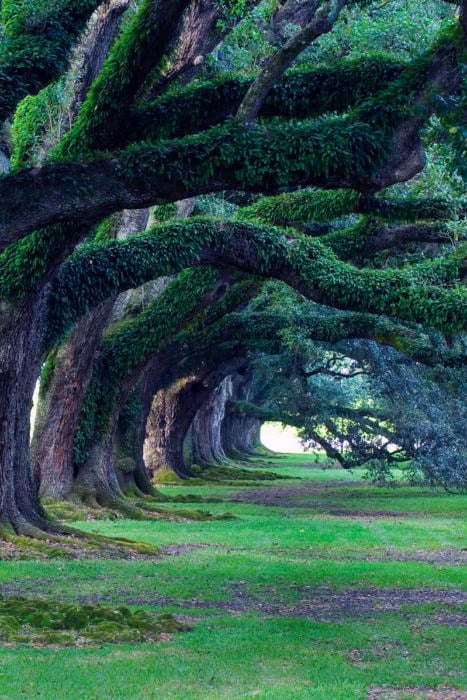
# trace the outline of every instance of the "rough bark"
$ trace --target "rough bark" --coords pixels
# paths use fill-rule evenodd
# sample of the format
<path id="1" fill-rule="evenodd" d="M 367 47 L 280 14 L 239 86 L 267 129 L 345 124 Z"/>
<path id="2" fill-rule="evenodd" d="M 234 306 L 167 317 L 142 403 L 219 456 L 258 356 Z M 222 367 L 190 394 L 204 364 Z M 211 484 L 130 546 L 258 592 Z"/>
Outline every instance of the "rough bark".
<path id="1" fill-rule="evenodd" d="M 120 485 L 115 464 L 115 457 L 118 435 L 118 420 L 123 407 L 134 384 L 134 377 L 129 377 L 122 382 L 112 404 L 111 412 L 107 419 L 105 429 L 96 432 L 85 463 L 76 470 L 73 486 L 73 494 L 86 502 L 93 503 L 97 502 L 100 506 L 107 506 L 120 502 L 124 495 Z"/>
<path id="2" fill-rule="evenodd" d="M 325 16 L 319 2 L 313 2 L 309 3 L 313 12 L 311 19 L 306 26 L 288 40 L 285 45 L 267 60 L 259 75 L 252 84 L 244 98 L 237 113 L 237 119 L 247 125 L 251 125 L 257 117 L 269 92 L 273 86 L 284 73 L 293 63 L 300 53 L 309 46 L 318 38 L 324 34 L 330 32 L 346 0 L 339 0 L 333 12 Z"/>
<path id="3" fill-rule="evenodd" d="M 35 534 L 40 530 L 52 529 L 44 514 L 39 502 L 37 484 L 32 472 L 29 455 L 30 421 L 30 414 L 34 389 L 42 361 L 41 351 L 45 324 L 47 288 L 26 306 L 17 309 L 9 308 L 3 303 L 0 309 L 0 335 L 2 339 L 0 346 L 0 523 L 11 525 L 16 533 L 25 534 Z"/>
<path id="4" fill-rule="evenodd" d="M 205 58 L 221 40 L 224 34 L 219 27 L 218 21 L 221 15 L 221 11 L 212 0 L 198 0 L 188 7 L 183 17 L 180 33 L 172 60 L 167 68 L 151 91 L 151 98 L 155 97 L 163 92 L 169 84 L 176 80 L 182 84 L 187 84 L 192 80 L 202 65 Z"/>
<path id="5" fill-rule="evenodd" d="M 251 400 L 251 388 L 253 377 L 252 371 L 248 371 L 241 374 L 237 373 L 231 377 L 232 384 L 232 388 L 230 397 L 225 406 L 225 414 L 222 426 L 222 439 L 224 450 L 227 456 L 232 458 L 236 458 L 244 456 L 250 456 L 256 453 L 256 447 L 259 442 L 259 435 L 262 421 L 254 417 L 246 415 L 240 412 L 230 410 L 230 402 L 235 401 L 244 401 Z M 254 400 L 258 399 L 255 395 Z"/>
<path id="6" fill-rule="evenodd" d="M 191 451 L 193 462 L 199 464 L 217 464 L 226 459 L 222 436 L 222 425 L 224 420 L 226 403 L 230 399 L 232 392 L 232 377 L 228 376 L 220 382 L 219 386 L 213 391 L 197 412 L 193 420 L 191 430 Z"/>
<path id="7" fill-rule="evenodd" d="M 80 423 L 82 409 L 92 376 L 93 362 L 103 331 L 107 324 L 121 315 L 132 292 L 121 294 L 117 300 L 111 298 L 85 316 L 75 327 L 69 337 L 58 349 L 54 370 L 48 387 L 40 395 L 31 449 L 33 466 L 40 483 L 40 495 L 55 498 L 66 498 L 72 491 L 74 474 L 73 461 L 74 439 Z M 116 228 L 115 233 L 117 239 L 124 239 L 144 229 L 148 220 L 148 210 L 123 211 Z"/>
<path id="8" fill-rule="evenodd" d="M 188 429 L 199 407 L 209 395 L 210 391 L 198 377 L 186 377 L 167 389 L 160 389 L 155 396 L 152 404 L 147 426 L 146 442 L 144 448 L 148 470 L 153 475 L 164 469 L 169 469 L 175 472 L 180 478 L 189 478 L 191 473 L 189 467 L 184 463 L 183 444 Z"/>
<path id="9" fill-rule="evenodd" d="M 143 448 L 146 435 L 146 426 L 153 396 L 151 372 L 143 375 L 138 385 L 132 392 L 133 405 L 128 406 L 128 401 L 120 413 L 117 428 L 114 459 L 118 477 L 122 491 L 126 494 L 155 495 L 156 491 L 151 482 L 151 478 L 146 466 L 143 456 Z"/>
<path id="10" fill-rule="evenodd" d="M 107 54 L 117 35 L 120 27 L 122 16 L 129 6 L 129 0 L 107 0 L 100 8 L 87 36 L 79 49 L 79 79 L 70 109 L 72 120 L 76 117 L 79 107 L 84 100 L 93 82 L 99 74 Z"/>
<path id="11" fill-rule="evenodd" d="M 38 407 L 31 450 L 33 467 L 40 484 L 41 496 L 64 499 L 71 493 L 73 482 L 73 450 L 75 434 L 79 426 L 82 408 L 92 374 L 93 360 L 103 330 L 113 309 L 113 299 L 104 303 L 85 317 L 74 329 L 66 343 L 59 348 L 56 360 L 56 367 L 47 390 L 41 392 Z"/>
<path id="12" fill-rule="evenodd" d="M 181 377 L 166 388 L 162 388 L 155 394 L 148 420 L 144 450 L 144 458 L 151 475 L 162 469 L 171 469 L 182 478 L 190 477 L 190 468 L 185 462 L 183 451 L 184 442 L 189 429 L 199 409 L 209 399 L 216 388 L 226 376 L 245 365 L 246 361 L 242 353 L 233 352 L 230 356 L 218 357 L 211 362 L 200 361 L 196 374 Z M 180 371 L 184 371 L 181 364 Z"/>
<path id="13" fill-rule="evenodd" d="M 224 437 L 224 448 L 228 457 L 233 459 L 253 456 L 258 453 L 256 448 L 260 442 L 260 431 L 262 422 L 255 418 L 227 412 L 223 425 Z"/>

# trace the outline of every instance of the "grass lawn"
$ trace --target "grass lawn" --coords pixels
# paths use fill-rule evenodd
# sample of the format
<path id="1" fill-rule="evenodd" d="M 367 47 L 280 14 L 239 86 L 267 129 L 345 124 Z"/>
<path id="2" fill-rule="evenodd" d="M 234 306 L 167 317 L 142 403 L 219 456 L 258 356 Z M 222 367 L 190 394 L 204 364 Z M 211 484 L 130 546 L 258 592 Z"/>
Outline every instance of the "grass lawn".
<path id="1" fill-rule="evenodd" d="M 172 613 L 192 630 L 162 635 L 160 641 L 116 644 L 81 640 L 70 646 L 2 642 L 0 614 L 0 699 L 33 698 L 76 700 L 135 698 L 219 699 L 263 698 L 269 700 L 367 700 L 390 698 L 467 698 L 465 612 L 467 603 L 465 497 L 426 489 L 401 486 L 379 489 L 361 481 L 361 475 L 310 462 L 305 454 L 259 459 L 257 465 L 296 479 L 252 483 L 248 486 L 214 484 L 161 486 L 167 495 L 192 494 L 201 499 L 188 507 L 235 515 L 236 519 L 199 522 L 157 519 L 148 521 L 96 520 L 72 524 L 89 532 L 132 539 L 162 547 L 162 555 L 133 558 L 10 560 L 0 562 L 0 593 L 4 601 L 17 596 L 79 606 L 90 604 L 153 613 Z M 205 503 L 205 497 L 218 497 L 222 502 Z M 172 507 L 186 509 L 185 502 Z"/>

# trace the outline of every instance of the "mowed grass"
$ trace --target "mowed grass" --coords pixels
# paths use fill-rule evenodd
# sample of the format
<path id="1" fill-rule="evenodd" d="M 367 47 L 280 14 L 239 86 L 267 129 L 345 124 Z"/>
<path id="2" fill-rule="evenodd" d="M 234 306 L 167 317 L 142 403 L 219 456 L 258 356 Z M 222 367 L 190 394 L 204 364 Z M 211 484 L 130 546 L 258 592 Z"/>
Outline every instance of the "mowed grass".
<path id="1" fill-rule="evenodd" d="M 271 470 L 302 478 L 241 487 L 217 485 L 164 487 L 164 493 L 222 497 L 224 502 L 189 504 L 218 514 L 229 510 L 237 519 L 204 522 L 103 520 L 72 524 L 88 531 L 169 547 L 167 555 L 145 559 L 17 561 L 0 562 L 0 591 L 4 596 L 19 595 L 54 600 L 98 603 L 179 614 L 192 621 L 193 631 L 174 635 L 154 644 L 84 646 L 80 648 L 0 647 L 0 699 L 33 698 L 79 700 L 138 698 L 223 699 L 264 698 L 268 700 L 329 700 L 366 699 L 369 688 L 387 686 L 388 691 L 407 688 L 467 688 L 465 672 L 465 628 L 461 624 L 462 607 L 455 597 L 466 588 L 467 578 L 459 562 L 466 545 L 465 518 L 466 497 L 425 489 L 404 487 L 378 489 L 360 481 L 361 476 L 307 462 L 306 454 L 267 460 Z M 250 501 L 257 490 L 271 495 L 287 493 L 272 505 Z M 346 612 L 346 602 L 356 595 L 362 597 Z M 375 596 L 374 603 L 365 609 L 365 599 Z M 229 500 L 238 497 L 251 499 L 248 503 Z M 398 595 L 403 604 L 390 605 Z M 256 466 L 264 470 L 264 459 Z"/>

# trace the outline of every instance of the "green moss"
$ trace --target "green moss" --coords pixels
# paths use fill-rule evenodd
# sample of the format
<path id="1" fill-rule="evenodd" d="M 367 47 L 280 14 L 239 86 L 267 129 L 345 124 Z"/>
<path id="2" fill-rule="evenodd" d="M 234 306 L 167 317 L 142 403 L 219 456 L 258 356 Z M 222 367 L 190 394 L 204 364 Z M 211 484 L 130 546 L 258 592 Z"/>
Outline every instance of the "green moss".
<path id="1" fill-rule="evenodd" d="M 84 642 L 92 644 L 98 642 L 127 643 L 155 641 L 162 632 L 178 632 L 189 629 L 186 625 L 179 623 L 173 616 L 165 614 L 157 616 L 140 610 L 133 611 L 125 607 L 113 609 L 98 605 L 64 604 L 52 601 L 45 601 L 22 598 L 0 598 L 0 640 L 19 643 L 68 646 Z"/>
<path id="2" fill-rule="evenodd" d="M 130 457 L 121 457 L 116 459 L 115 464 L 116 468 L 120 471 L 126 473 L 131 473 L 135 471 L 136 467 L 136 463 L 134 459 Z"/>
<path id="3" fill-rule="evenodd" d="M 39 392 L 41 397 L 45 395 L 50 385 L 56 366 L 57 356 L 58 350 L 58 346 L 55 346 L 48 354 L 45 362 L 41 371 Z"/>
<path id="4" fill-rule="evenodd" d="M 210 465 L 203 466 L 194 464 L 191 468 L 193 475 L 206 481 L 213 481 L 211 482 L 224 481 L 232 482 L 239 481 L 262 481 L 275 480 L 287 478 L 273 472 L 257 470 L 258 469 L 244 469 L 236 467 L 208 466 Z"/>
<path id="5" fill-rule="evenodd" d="M 267 117 L 276 116 L 303 119 L 329 112 L 341 112 L 346 111 L 385 87 L 399 75 L 405 65 L 388 56 L 374 55 L 360 59 L 345 59 L 339 63 L 318 67 L 304 67 L 288 73 L 271 89 L 260 115 Z M 131 138 L 153 140 L 164 138 L 172 138 L 200 131 L 222 121 L 235 113 L 249 86 L 249 80 L 235 75 L 225 75 L 208 82 L 198 82 L 192 85 L 174 89 L 144 109 L 135 109 L 133 113 L 134 131 Z"/>
<path id="6" fill-rule="evenodd" d="M 351 190 L 330 190 L 308 189 L 279 195 L 272 197 L 263 197 L 257 203 L 239 210 L 236 218 L 247 221 L 255 221 L 280 226 L 291 226 L 301 227 L 310 221 L 324 223 L 351 214 L 372 214 L 380 219 L 405 222 L 421 220 L 448 219 L 456 215 L 456 202 L 438 198 L 400 198 L 386 199 L 372 196 Z"/>
<path id="7" fill-rule="evenodd" d="M 166 42 L 175 28 L 184 5 L 183 0 L 173 0 L 171 9 L 162 17 L 159 4 L 149 0 L 142 0 L 136 13 L 124 28 L 122 33 L 112 48 L 98 77 L 94 82 L 89 92 L 72 129 L 64 138 L 55 153 L 55 158 L 60 159 L 88 153 L 95 148 L 113 147 L 116 141 L 129 130 L 128 115 L 136 95 L 152 72 L 157 69 L 167 50 Z"/>
<path id="8" fill-rule="evenodd" d="M 164 470 L 158 471 L 154 479 L 154 482 L 160 484 L 183 484 L 187 482 L 182 479 L 172 471 L 167 469 L 162 469 Z"/>
<path id="9" fill-rule="evenodd" d="M 3 0 L 1 7 L 1 18 L 4 35 L 0 48 L 0 117 L 2 121 L 11 114 L 18 102 L 25 96 L 34 94 L 58 77 L 67 67 L 70 50 L 92 13 L 101 2 L 97 0 L 56 0 L 52 3 L 45 3 L 41 0 Z"/>

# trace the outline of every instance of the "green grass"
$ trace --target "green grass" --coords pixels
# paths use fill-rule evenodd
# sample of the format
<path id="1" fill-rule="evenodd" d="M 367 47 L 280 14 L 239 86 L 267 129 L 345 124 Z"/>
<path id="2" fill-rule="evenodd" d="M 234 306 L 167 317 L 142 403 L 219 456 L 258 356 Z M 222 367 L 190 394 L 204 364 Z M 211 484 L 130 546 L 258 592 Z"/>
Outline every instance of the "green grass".
<path id="1" fill-rule="evenodd" d="M 266 619 L 247 614 L 241 618 L 219 617 L 165 644 L 112 647 L 108 645 L 96 650 L 6 650 L 3 655 L 0 698 L 28 697 L 99 700 L 103 698 L 126 699 L 186 698 L 192 700 L 201 698 L 235 700 L 252 697 L 278 700 L 303 699 L 330 700 L 364 699 L 369 684 L 381 685 L 385 683 L 409 686 L 424 684 L 428 675 L 434 686 L 442 684 L 462 665 L 461 651 L 463 638 L 460 630 L 428 628 L 422 634 L 395 620 L 386 620 L 371 627 L 360 623 L 328 624 L 300 620 Z M 446 647 L 452 648 L 449 657 L 445 658 Z"/>
<path id="2" fill-rule="evenodd" d="M 165 493 L 223 498 L 223 502 L 194 505 L 215 514 L 230 510 L 238 520 L 204 522 L 104 520 L 73 523 L 88 531 L 158 545 L 183 547 L 177 555 L 135 559 L 25 560 L 0 562 L 0 592 L 6 600 L 19 595 L 68 605 L 86 603 L 157 613 L 189 615 L 194 631 L 177 633 L 161 642 L 89 646 L 35 648 L 26 644 L 0 647 L 0 700 L 36 697 L 46 700 L 145 699 L 232 700 L 255 697 L 271 700 L 364 700 L 370 686 L 391 688 L 438 687 L 467 688 L 464 666 L 466 630 L 455 623 L 462 606 L 441 598 L 447 594 L 456 596 L 467 587 L 465 572 L 456 559 L 465 545 L 465 498 L 424 489 L 404 487 L 377 489 L 340 470 L 304 466 L 303 455 L 279 458 L 274 470 L 303 478 L 241 486 L 214 484 L 163 487 Z M 339 613 L 337 600 L 346 601 L 354 594 L 390 596 L 397 588 L 400 597 L 417 590 L 422 596 L 393 609 L 377 608 L 367 616 Z M 287 488 L 289 502 L 272 506 L 228 501 L 234 494 Z M 300 617 L 308 600 L 330 601 L 328 617 Z M 423 559 L 432 555 L 439 558 L 433 564 Z M 182 510 L 186 503 L 169 505 Z M 426 593 L 440 599 L 424 599 Z"/>

